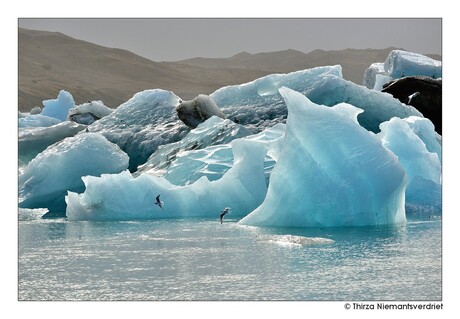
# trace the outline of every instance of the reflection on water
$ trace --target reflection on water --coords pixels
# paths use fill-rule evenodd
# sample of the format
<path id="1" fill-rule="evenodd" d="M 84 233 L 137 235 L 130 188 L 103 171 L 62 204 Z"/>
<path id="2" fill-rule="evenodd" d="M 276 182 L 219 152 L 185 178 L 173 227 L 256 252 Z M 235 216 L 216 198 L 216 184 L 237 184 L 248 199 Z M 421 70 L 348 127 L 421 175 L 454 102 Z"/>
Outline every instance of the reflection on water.
<path id="1" fill-rule="evenodd" d="M 28 219 L 19 221 L 19 300 L 441 300 L 441 220 L 433 220 L 408 223 L 405 227 L 389 227 L 330 229 L 258 228 L 239 225 L 230 219 L 221 225 L 217 220 L 194 219 L 114 222 L 70 222 L 65 219 Z"/>

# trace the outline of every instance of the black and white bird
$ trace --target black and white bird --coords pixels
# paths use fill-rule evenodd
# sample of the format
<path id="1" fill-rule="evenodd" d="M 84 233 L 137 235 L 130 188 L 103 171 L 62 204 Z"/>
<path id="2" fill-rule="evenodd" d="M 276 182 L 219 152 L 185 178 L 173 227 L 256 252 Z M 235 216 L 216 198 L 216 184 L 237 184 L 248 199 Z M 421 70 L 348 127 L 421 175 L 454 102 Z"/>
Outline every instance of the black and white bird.
<path id="1" fill-rule="evenodd" d="M 160 200 L 160 196 L 159 194 L 156 198 L 155 206 L 156 205 L 158 205 L 162 210 L 163 208 L 163 201 Z"/>
<path id="2" fill-rule="evenodd" d="M 220 214 L 220 221 L 222 225 L 224 217 L 228 212 L 229 214 L 230 208 L 226 207 L 228 208 L 223 209 Z"/>

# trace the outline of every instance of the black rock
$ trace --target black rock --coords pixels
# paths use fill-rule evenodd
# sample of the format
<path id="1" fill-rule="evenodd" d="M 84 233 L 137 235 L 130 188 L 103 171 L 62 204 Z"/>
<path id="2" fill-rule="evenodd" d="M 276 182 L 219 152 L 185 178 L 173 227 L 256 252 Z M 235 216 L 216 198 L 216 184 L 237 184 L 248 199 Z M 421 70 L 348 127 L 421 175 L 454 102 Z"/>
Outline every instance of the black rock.
<path id="1" fill-rule="evenodd" d="M 406 105 L 411 105 L 424 115 L 423 116 L 431 120 L 435 127 L 436 132 L 442 135 L 442 79 L 435 79 L 425 76 L 408 76 L 390 82 L 384 86 L 382 91 L 390 94 Z"/>

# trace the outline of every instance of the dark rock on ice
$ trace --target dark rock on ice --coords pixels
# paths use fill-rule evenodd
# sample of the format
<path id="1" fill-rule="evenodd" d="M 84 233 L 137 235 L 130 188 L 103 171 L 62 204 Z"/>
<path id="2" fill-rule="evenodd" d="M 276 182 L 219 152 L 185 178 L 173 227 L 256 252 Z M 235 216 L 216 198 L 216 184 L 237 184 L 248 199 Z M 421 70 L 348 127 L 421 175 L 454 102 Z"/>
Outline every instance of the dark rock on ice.
<path id="1" fill-rule="evenodd" d="M 69 120 L 74 122 L 82 124 L 89 125 L 98 120 L 100 119 L 93 114 L 88 112 L 88 113 L 79 114 L 69 115 Z"/>
<path id="2" fill-rule="evenodd" d="M 213 116 L 217 116 L 221 118 L 225 119 L 226 117 L 216 104 L 213 99 L 206 95 L 200 94 L 192 100 L 188 101 L 183 101 L 176 107 L 176 111 L 178 116 L 185 124 L 191 128 L 195 128 L 201 123 Z"/>
<path id="3" fill-rule="evenodd" d="M 391 82 L 384 86 L 382 92 L 389 93 L 403 103 L 414 107 L 423 114 L 423 116 L 431 120 L 435 126 L 436 133 L 442 134 L 442 80 L 424 76 L 408 76 Z"/>
<path id="4" fill-rule="evenodd" d="M 113 110 L 104 105 L 101 101 L 87 101 L 89 102 L 74 107 L 69 110 L 68 117 L 67 119 L 80 124 L 89 125 L 102 118 L 112 113 Z"/>
<path id="5" fill-rule="evenodd" d="M 35 106 L 30 112 L 30 115 L 40 114 L 42 110 L 39 106 Z"/>

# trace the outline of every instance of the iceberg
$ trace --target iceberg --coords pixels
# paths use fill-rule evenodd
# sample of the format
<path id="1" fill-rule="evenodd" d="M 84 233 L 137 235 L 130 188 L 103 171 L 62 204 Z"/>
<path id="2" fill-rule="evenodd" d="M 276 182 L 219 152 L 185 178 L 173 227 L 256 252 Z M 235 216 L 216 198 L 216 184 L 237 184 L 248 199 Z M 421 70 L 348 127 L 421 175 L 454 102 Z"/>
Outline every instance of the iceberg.
<path id="1" fill-rule="evenodd" d="M 74 99 L 70 93 L 64 90 L 61 90 L 58 95 L 57 99 L 52 99 L 43 101 L 44 108 L 42 109 L 41 114 L 47 116 L 55 118 L 61 121 L 65 121 L 67 118 L 69 110 L 75 105 Z"/>
<path id="2" fill-rule="evenodd" d="M 74 136 L 80 131 L 84 130 L 86 126 L 74 122 L 66 121 L 67 122 L 62 122 L 52 126 L 23 129 L 19 129 L 18 140 L 18 149 L 19 161 L 24 164 L 26 164 L 49 146 L 64 139 L 64 138 Z"/>
<path id="3" fill-rule="evenodd" d="M 287 117 L 287 111 L 286 104 L 277 90 L 283 86 L 299 92 L 316 104 L 331 106 L 344 102 L 362 109 L 364 111 L 357 117 L 360 125 L 374 132 L 379 132 L 379 124 L 388 120 L 394 116 L 404 118 L 412 115 L 423 116 L 420 112 L 411 106 L 406 105 L 395 99 L 391 95 L 372 90 L 343 79 L 341 66 L 334 66 L 320 67 L 284 74 L 274 74 L 266 76 L 245 84 L 229 86 L 219 89 L 210 95 L 227 117 L 237 123 L 244 125 L 255 133 L 259 132 L 278 123 L 284 123 Z"/>
<path id="4" fill-rule="evenodd" d="M 92 133 L 86 133 L 64 139 L 60 142 L 49 147 L 32 159 L 19 177 L 19 208 L 47 208 L 50 213 L 64 213 L 66 207 L 64 197 L 68 191 L 80 192 L 84 190 L 84 185 L 81 177 L 87 175 L 99 176 L 105 173 L 118 173 L 128 168 L 128 156 L 120 150 L 118 146 L 111 143 L 100 134 Z"/>
<path id="5" fill-rule="evenodd" d="M 426 76 L 436 79 L 442 77 L 442 62 L 421 54 L 400 50 L 393 50 L 388 55 L 384 63 L 373 63 L 364 71 L 363 85 L 370 89 L 381 91 L 386 84 L 394 80 L 410 76 Z"/>
<path id="6" fill-rule="evenodd" d="M 365 70 L 364 74 L 363 85 L 368 88 L 380 91 L 382 90 L 384 84 L 392 80 L 392 78 L 385 72 L 384 67 L 384 63 L 373 63 Z"/>
<path id="7" fill-rule="evenodd" d="M 170 182 L 176 185 L 187 185 L 193 183 L 205 175 L 211 181 L 219 180 L 232 166 L 234 160 L 233 155 L 232 144 L 221 144 L 200 149 L 188 150 L 182 151 L 177 154 L 172 162 L 163 176 Z M 266 129 L 260 133 L 240 138 L 243 140 L 261 143 L 265 146 L 267 154 L 264 160 L 264 170 L 266 185 L 268 185 L 271 172 L 275 166 L 283 145 L 285 130 L 285 124 L 280 123 L 272 127 Z"/>
<path id="8" fill-rule="evenodd" d="M 282 152 L 272 173 L 266 197 L 261 205 L 241 220 L 240 224 L 252 226 L 315 227 L 336 227 L 404 224 L 406 220 L 404 207 L 405 193 L 408 178 L 397 157 L 387 149 L 383 147 L 379 138 L 359 125 L 356 116 L 363 111 L 349 104 L 343 103 L 330 107 L 315 104 L 302 94 L 287 88 L 281 88 L 280 92 L 286 102 L 289 113 L 286 126 L 286 135 Z"/>
<path id="9" fill-rule="evenodd" d="M 340 65 L 332 66 L 320 67 L 298 71 L 285 74 L 271 74 L 244 84 L 226 86 L 215 91 L 210 96 L 229 119 L 237 123 L 244 125 L 256 134 L 267 127 L 271 127 L 280 122 L 286 121 L 287 111 L 284 101 L 277 91 L 280 87 L 285 86 L 303 93 L 315 86 L 320 84 L 322 78 L 328 75 L 333 75 L 338 77 L 342 77 L 342 70 Z"/>
<path id="10" fill-rule="evenodd" d="M 412 76 L 419 75 L 428 76 L 434 78 L 442 78 L 442 63 L 438 61 L 421 54 L 399 50 L 394 50 L 389 53 L 384 65 L 384 68 L 388 75 L 394 78 L 401 78 L 407 76 Z"/>
<path id="11" fill-rule="evenodd" d="M 122 220 L 168 218 L 179 217 L 216 217 L 217 221 L 220 211 L 226 207 L 231 207 L 234 217 L 244 216 L 258 206 L 263 200 L 267 191 L 263 170 L 263 162 L 265 155 L 265 145 L 255 142 L 251 142 L 240 139 L 231 143 L 234 154 L 234 165 L 225 174 L 222 178 L 216 181 L 209 181 L 205 176 L 194 183 L 186 186 L 177 186 L 170 183 L 164 178 L 147 174 L 141 174 L 135 178 L 129 171 L 124 171 L 118 174 L 105 174 L 100 177 L 90 176 L 84 176 L 82 179 L 86 187 L 84 192 L 80 194 L 70 191 L 66 197 L 67 208 L 66 213 L 69 220 Z M 154 204 L 156 195 L 160 195 L 163 202 L 163 209 Z"/>
<path id="12" fill-rule="evenodd" d="M 381 128 L 382 132 L 379 134 L 382 140 L 382 145 L 390 150 L 397 155 L 409 178 L 409 181 L 406 192 L 406 206 L 412 208 L 407 212 L 420 215 L 420 212 L 434 214 L 439 214 L 442 210 L 441 185 L 441 150 L 434 131 L 434 126 L 428 119 L 413 117 L 405 119 L 394 118 L 387 122 L 381 124 Z"/>
<path id="13" fill-rule="evenodd" d="M 130 171 L 135 172 L 138 166 L 144 164 L 160 145 L 176 142 L 186 135 L 189 130 L 181 121 L 177 116 L 175 109 L 181 99 L 171 92 L 159 89 L 147 90 L 137 93 L 129 100 L 121 105 L 109 115 L 104 117 L 88 126 L 89 132 L 98 132 L 106 137 L 109 141 L 118 145 L 130 157 L 129 166 Z"/>
<path id="14" fill-rule="evenodd" d="M 112 113 L 113 110 L 102 103 L 102 101 L 88 101 L 88 102 L 71 108 L 68 113 L 67 120 L 76 122 L 82 124 L 89 125 L 98 120 Z"/>
<path id="15" fill-rule="evenodd" d="M 40 114 L 32 114 L 34 115 L 29 114 L 30 115 L 24 115 L 18 119 L 18 127 L 19 129 L 32 127 L 47 127 L 55 125 L 62 122 L 62 121 L 53 117 L 47 116 Z"/>
<path id="16" fill-rule="evenodd" d="M 138 167 L 136 174 L 143 173 L 153 174 L 159 176 L 163 175 L 179 153 L 189 150 L 203 149 L 209 146 L 228 143 L 235 139 L 243 137 L 251 134 L 251 132 L 243 126 L 235 123 L 227 119 L 222 119 L 216 116 L 212 117 L 200 124 L 194 129 L 189 132 L 184 138 L 177 142 L 159 146 L 157 150 L 150 156 L 146 163 Z M 230 160 L 233 161 L 232 155 Z"/>

